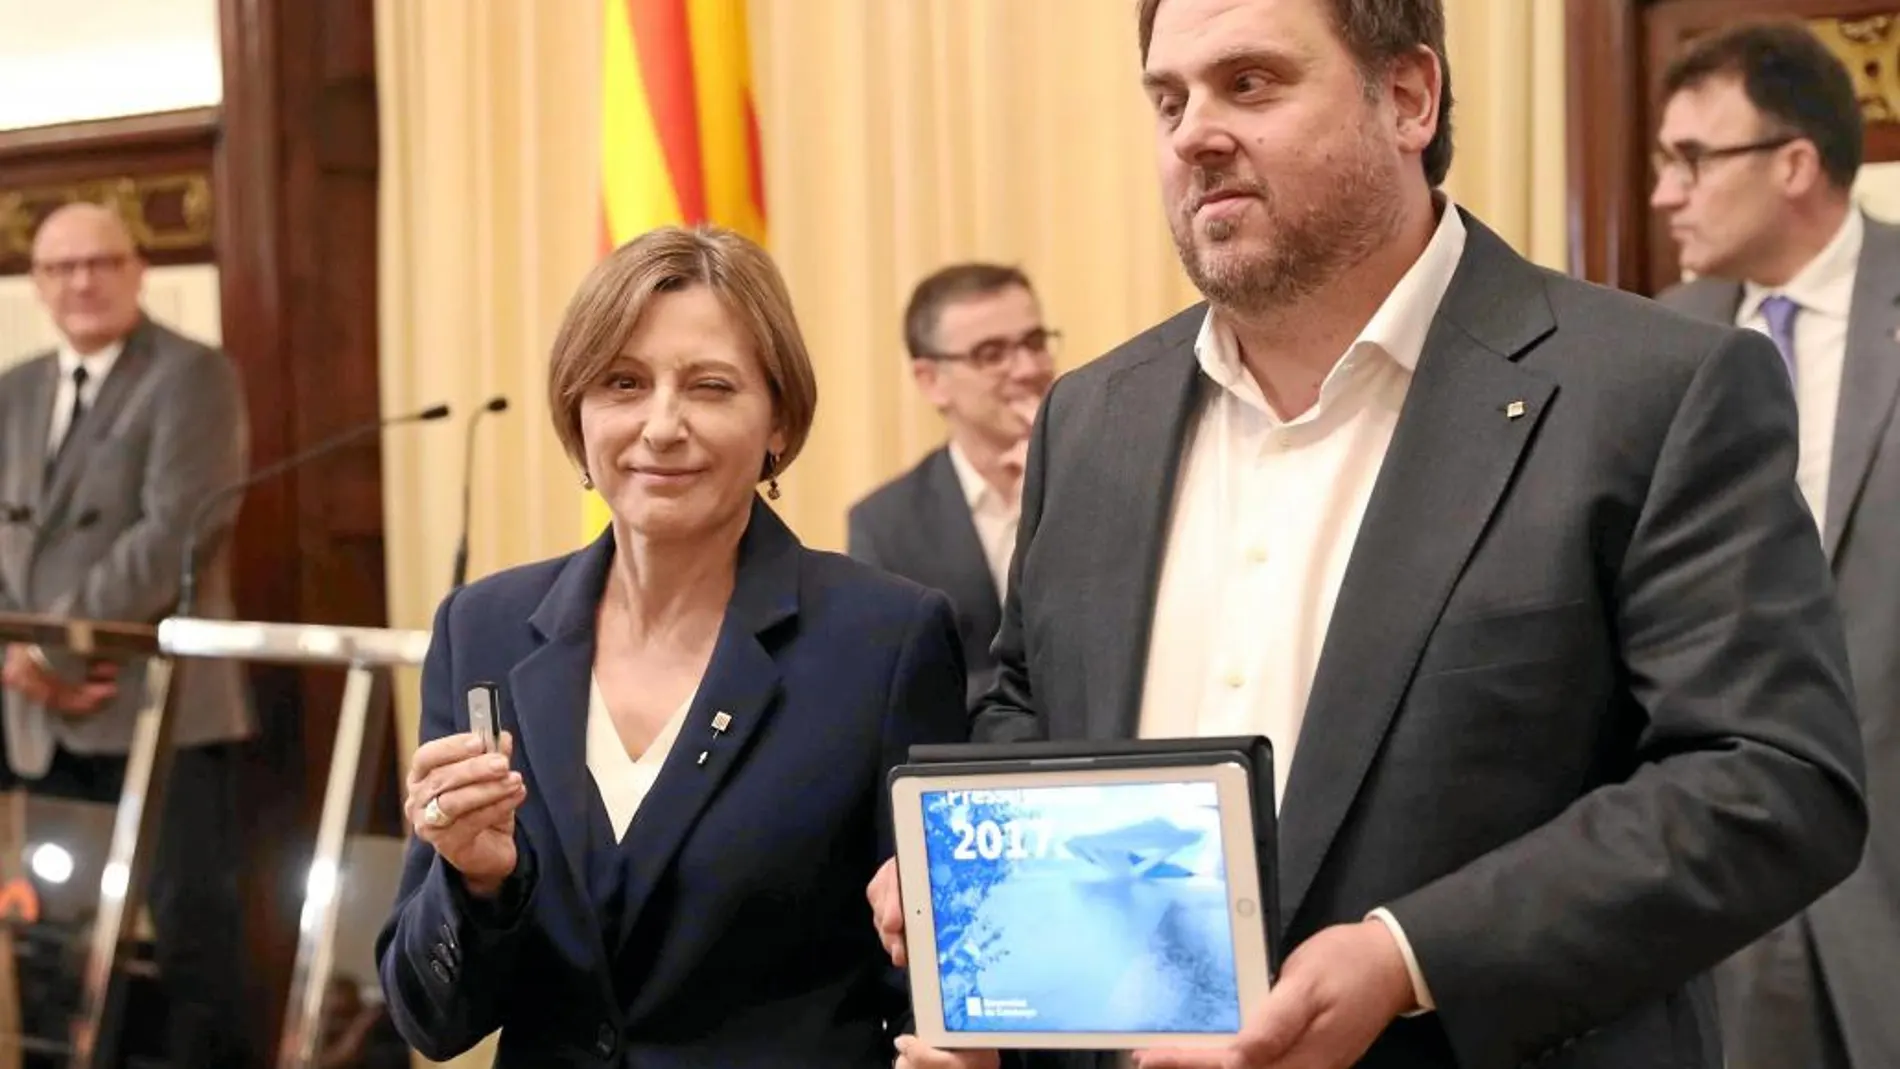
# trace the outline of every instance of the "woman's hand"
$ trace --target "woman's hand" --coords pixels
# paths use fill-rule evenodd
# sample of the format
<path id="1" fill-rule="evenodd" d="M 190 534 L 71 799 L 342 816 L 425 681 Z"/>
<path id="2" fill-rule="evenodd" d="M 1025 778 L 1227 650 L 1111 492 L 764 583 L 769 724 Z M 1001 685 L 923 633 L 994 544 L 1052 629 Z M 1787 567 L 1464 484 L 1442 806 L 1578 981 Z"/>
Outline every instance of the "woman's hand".
<path id="1" fill-rule="evenodd" d="M 527 793 L 520 773 L 509 770 L 513 735 L 502 733 L 499 754 L 484 754 L 477 736 L 467 733 L 432 740 L 417 749 L 408 776 L 404 811 L 419 838 L 428 843 L 444 861 L 460 872 L 471 894 L 485 899 L 496 895 L 519 861 L 514 839 L 514 814 Z"/>

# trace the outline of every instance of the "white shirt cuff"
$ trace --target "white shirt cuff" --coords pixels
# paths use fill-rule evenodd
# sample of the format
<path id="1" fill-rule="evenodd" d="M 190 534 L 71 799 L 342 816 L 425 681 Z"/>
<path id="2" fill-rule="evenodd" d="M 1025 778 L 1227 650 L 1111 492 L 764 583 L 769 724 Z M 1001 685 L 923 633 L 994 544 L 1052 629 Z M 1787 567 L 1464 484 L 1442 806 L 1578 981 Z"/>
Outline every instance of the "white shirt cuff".
<path id="1" fill-rule="evenodd" d="M 1377 919 L 1388 929 L 1400 951 L 1408 972 L 1417 1006 L 1414 1010 L 1402 1015 L 1408 1017 L 1434 1011 L 1435 1005 L 1413 950 L 1398 920 L 1386 909 L 1382 907 L 1372 911 L 1366 919 Z"/>

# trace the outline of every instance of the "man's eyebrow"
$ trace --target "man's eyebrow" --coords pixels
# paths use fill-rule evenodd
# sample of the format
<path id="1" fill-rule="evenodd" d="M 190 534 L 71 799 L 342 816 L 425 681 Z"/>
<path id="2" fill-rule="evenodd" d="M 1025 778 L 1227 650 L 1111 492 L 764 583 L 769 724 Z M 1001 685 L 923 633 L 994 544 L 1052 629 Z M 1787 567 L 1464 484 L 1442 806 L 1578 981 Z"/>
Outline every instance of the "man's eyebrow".
<path id="1" fill-rule="evenodd" d="M 1301 66 L 1299 57 L 1287 51 L 1256 46 L 1233 46 L 1216 53 L 1205 66 L 1208 70 L 1219 71 L 1242 67 L 1263 67 L 1282 77 L 1290 75 Z M 1171 71 L 1145 70 L 1142 77 L 1143 88 L 1147 90 L 1178 87 L 1183 80 L 1179 74 Z"/>

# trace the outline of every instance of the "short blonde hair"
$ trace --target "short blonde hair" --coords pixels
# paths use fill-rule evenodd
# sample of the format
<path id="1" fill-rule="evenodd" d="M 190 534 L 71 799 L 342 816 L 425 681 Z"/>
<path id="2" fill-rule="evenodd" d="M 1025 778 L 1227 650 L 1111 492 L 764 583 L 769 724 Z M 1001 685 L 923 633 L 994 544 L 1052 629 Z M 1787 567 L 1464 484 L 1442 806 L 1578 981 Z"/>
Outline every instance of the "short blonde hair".
<path id="1" fill-rule="evenodd" d="M 614 250 L 587 275 L 570 302 L 552 348 L 549 372 L 549 400 L 556 431 L 569 458 L 585 470 L 586 461 L 580 419 L 581 398 L 618 358 L 656 295 L 702 285 L 711 288 L 751 341 L 770 390 L 777 429 L 784 434 L 785 447 L 769 474 L 783 473 L 797 456 L 809 435 L 818 400 L 815 375 L 786 286 L 774 262 L 760 246 L 732 230 L 711 226 L 689 228 L 670 226 L 649 231 Z"/>

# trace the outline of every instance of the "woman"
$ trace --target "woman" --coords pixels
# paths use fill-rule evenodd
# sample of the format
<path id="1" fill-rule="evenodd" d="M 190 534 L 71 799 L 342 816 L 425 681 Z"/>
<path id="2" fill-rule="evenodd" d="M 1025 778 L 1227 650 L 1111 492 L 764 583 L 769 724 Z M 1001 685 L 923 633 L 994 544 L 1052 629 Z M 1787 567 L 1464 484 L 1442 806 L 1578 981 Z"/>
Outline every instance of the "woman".
<path id="1" fill-rule="evenodd" d="M 664 229 L 624 245 L 593 271 L 572 301 L 552 352 L 549 398 L 562 445 L 612 510 L 611 527 L 581 552 L 502 573 L 450 595 L 439 609 L 423 679 L 422 741 L 409 776 L 405 809 L 415 829 L 397 904 L 376 951 L 390 1010 L 404 1037 L 428 1058 L 447 1059 L 501 1028 L 499 1066 L 888 1067 L 907 1002 L 872 927 L 863 888 L 892 849 L 884 777 L 912 743 L 965 740 L 964 667 L 947 598 L 834 555 L 806 550 L 756 493 L 794 461 L 811 425 L 817 388 L 782 280 L 762 250 L 728 231 Z M 479 682 L 498 686 L 499 753 L 484 753 L 469 724 L 468 691 Z"/>

